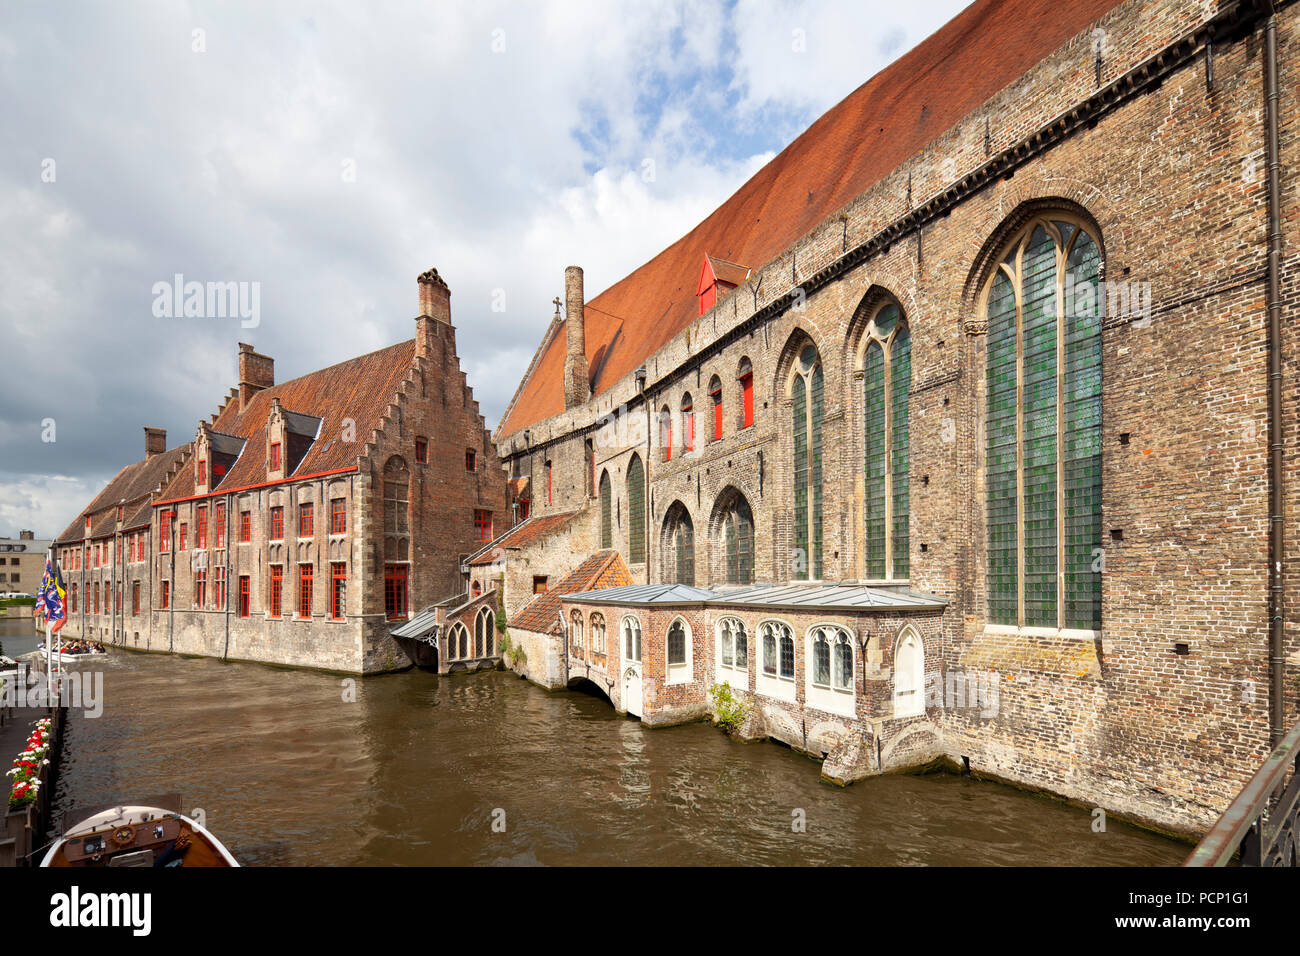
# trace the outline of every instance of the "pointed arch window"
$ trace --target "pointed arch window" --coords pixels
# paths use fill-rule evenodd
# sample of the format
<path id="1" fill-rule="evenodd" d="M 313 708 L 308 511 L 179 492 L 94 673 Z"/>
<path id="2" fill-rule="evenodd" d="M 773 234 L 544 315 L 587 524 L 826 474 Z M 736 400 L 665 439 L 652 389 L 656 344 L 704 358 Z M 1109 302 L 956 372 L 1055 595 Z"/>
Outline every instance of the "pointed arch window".
<path id="1" fill-rule="evenodd" d="M 681 412 L 681 422 L 682 444 L 683 453 L 691 452 L 694 448 L 695 426 L 695 420 L 692 396 L 688 393 L 682 397 L 680 408 Z"/>
<path id="2" fill-rule="evenodd" d="M 571 653 L 582 656 L 584 651 L 583 620 L 582 614 L 577 610 L 572 610 L 570 620 L 571 624 L 570 631 L 570 649 Z"/>
<path id="3" fill-rule="evenodd" d="M 642 638 L 640 622 L 636 617 L 625 617 L 623 621 L 624 657 L 625 662 L 640 662 L 642 654 L 641 640 Z"/>
<path id="4" fill-rule="evenodd" d="M 603 551 L 612 548 L 612 494 L 611 483 L 608 471 L 604 470 L 601 475 L 599 485 L 600 517 L 600 546 Z"/>
<path id="5" fill-rule="evenodd" d="M 909 577 L 909 454 L 910 332 L 900 306 L 891 302 L 880 307 L 867 327 L 867 343 L 863 357 L 864 386 L 865 498 L 865 568 L 867 577 L 880 579 Z"/>
<path id="6" fill-rule="evenodd" d="M 747 500 L 737 493 L 723 514 L 722 529 L 724 539 L 725 559 L 723 579 L 729 584 L 752 584 L 754 574 L 754 533 L 752 512 Z"/>
<path id="7" fill-rule="evenodd" d="M 1101 625 L 1099 549 L 1101 545 L 1101 313 L 1098 297 L 1102 265 L 1099 242 L 1080 224 L 1057 216 L 1032 220 L 1011 243 L 985 290 L 988 325 L 986 461 L 989 622 L 995 624 L 1097 630 Z"/>
<path id="8" fill-rule="evenodd" d="M 493 656 L 494 632 L 493 634 L 494 618 L 490 608 L 484 607 L 478 612 L 475 622 L 475 657 L 480 658 Z"/>
<path id="9" fill-rule="evenodd" d="M 925 709 L 923 692 L 924 672 L 924 650 L 920 637 L 910 628 L 897 642 L 895 655 L 893 689 L 894 717 L 901 717 L 923 714 Z"/>
<path id="10" fill-rule="evenodd" d="M 644 466 L 639 456 L 633 455 L 629 463 L 627 480 L 628 496 L 628 542 L 629 562 L 633 564 L 644 563 L 646 559 L 645 552 L 645 475 Z"/>
<path id="11" fill-rule="evenodd" d="M 675 501 L 665 517 L 663 543 L 664 580 L 671 583 L 691 585 L 695 584 L 693 522 L 684 505 Z"/>
<path id="12" fill-rule="evenodd" d="M 794 535 L 793 576 L 797 579 L 819 580 L 823 577 L 822 467 L 823 371 L 817 349 L 809 343 L 802 351 L 795 366 L 791 386 L 793 437 L 794 505 Z"/>

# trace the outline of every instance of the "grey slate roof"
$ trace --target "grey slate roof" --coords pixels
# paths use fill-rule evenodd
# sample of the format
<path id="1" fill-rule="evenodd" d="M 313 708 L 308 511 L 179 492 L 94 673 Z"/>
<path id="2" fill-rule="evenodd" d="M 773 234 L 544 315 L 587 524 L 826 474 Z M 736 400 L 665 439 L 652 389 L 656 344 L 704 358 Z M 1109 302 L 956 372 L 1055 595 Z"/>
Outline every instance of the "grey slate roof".
<path id="1" fill-rule="evenodd" d="M 436 612 L 434 608 L 430 607 L 416 614 L 409 620 L 397 627 L 390 629 L 390 634 L 397 637 L 405 637 L 418 638 L 432 632 L 436 634 L 439 629 L 436 619 Z"/>
<path id="2" fill-rule="evenodd" d="M 947 606 L 947 600 L 941 597 L 893 588 L 852 584 L 761 584 L 735 589 L 711 590 L 682 585 L 659 584 L 614 588 L 566 595 L 563 600 L 587 603 L 642 605 L 710 605 L 722 607 L 764 607 L 842 609 L 911 610 L 940 609 Z"/>

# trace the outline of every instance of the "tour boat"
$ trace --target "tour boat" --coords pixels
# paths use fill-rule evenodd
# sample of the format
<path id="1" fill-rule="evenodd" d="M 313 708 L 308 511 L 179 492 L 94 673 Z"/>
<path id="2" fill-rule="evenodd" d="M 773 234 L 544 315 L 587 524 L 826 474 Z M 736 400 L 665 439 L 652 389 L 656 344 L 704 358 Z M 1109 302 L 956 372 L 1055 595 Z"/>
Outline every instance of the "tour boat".
<path id="1" fill-rule="evenodd" d="M 203 826 L 181 813 L 179 797 L 171 796 L 140 804 L 128 804 L 77 810 L 64 815 L 64 834 L 54 843 L 39 865 L 46 867 L 236 867 L 240 865 L 222 843 Z"/>

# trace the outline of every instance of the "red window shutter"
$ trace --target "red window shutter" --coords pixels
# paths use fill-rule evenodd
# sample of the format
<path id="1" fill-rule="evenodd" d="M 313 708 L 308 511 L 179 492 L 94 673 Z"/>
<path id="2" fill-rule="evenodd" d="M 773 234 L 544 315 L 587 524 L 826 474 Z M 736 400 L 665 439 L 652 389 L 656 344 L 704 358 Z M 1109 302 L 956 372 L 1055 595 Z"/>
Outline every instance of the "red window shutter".
<path id="1" fill-rule="evenodd" d="M 743 399 L 743 419 L 744 427 L 750 427 L 754 421 L 753 396 L 753 378 L 752 373 L 744 375 L 741 380 Z"/>

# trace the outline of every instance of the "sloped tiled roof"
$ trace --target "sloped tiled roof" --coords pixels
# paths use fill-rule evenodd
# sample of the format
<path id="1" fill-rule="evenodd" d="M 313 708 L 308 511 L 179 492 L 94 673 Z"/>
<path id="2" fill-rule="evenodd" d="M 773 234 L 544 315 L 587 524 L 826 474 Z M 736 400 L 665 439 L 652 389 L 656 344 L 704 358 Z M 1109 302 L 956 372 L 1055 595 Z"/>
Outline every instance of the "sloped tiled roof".
<path id="1" fill-rule="evenodd" d="M 552 588 L 537 597 L 513 616 L 508 623 L 508 627 L 540 633 L 552 633 L 558 630 L 558 614 L 562 595 L 602 588 L 613 588 L 632 585 L 632 579 L 619 553 L 613 550 L 595 552 Z"/>
<path id="2" fill-rule="evenodd" d="M 712 256 L 707 256 L 710 266 L 716 279 L 734 286 L 738 286 L 746 280 L 750 270 L 745 266 Z"/>
<path id="3" fill-rule="evenodd" d="M 592 396 L 600 395 L 699 317 L 696 290 L 702 253 L 761 268 L 822 222 L 879 181 L 1053 51 L 1118 4 L 1121 0 L 976 0 L 950 22 L 834 106 L 689 233 L 586 304 L 585 316 L 586 353 L 593 373 Z M 497 432 L 499 439 L 564 410 L 563 389 L 566 334 L 551 329 Z"/>
<path id="4" fill-rule="evenodd" d="M 415 356 L 415 340 L 408 340 L 256 392 L 242 413 L 237 395 L 228 402 L 211 425 L 212 430 L 247 440 L 242 453 L 218 486 L 220 493 L 267 482 L 266 431 L 273 400 L 277 398 L 290 421 L 300 426 L 312 418 L 322 420 L 317 438 L 293 473 L 298 476 L 341 470 L 353 465 L 410 368 Z M 192 469 L 183 469 L 163 492 L 163 500 L 187 498 L 196 494 Z M 342 441 L 344 418 L 355 422 L 354 441 Z"/>
<path id="5" fill-rule="evenodd" d="M 522 548 L 538 541 L 562 527 L 579 512 L 575 510 L 553 514 L 531 517 L 512 528 L 472 557 L 467 563 L 472 566 L 479 566 L 494 563 L 500 550 Z"/>
<path id="6" fill-rule="evenodd" d="M 92 516 L 92 534 L 108 533 L 116 526 L 116 506 L 125 502 L 124 518 L 130 519 L 123 527 L 136 527 L 135 518 L 142 504 L 146 504 L 172 468 L 180 464 L 189 454 L 192 446 L 190 442 L 124 467 L 86 507 L 73 520 L 57 540 L 61 542 L 81 539 L 85 533 L 85 517 Z"/>

